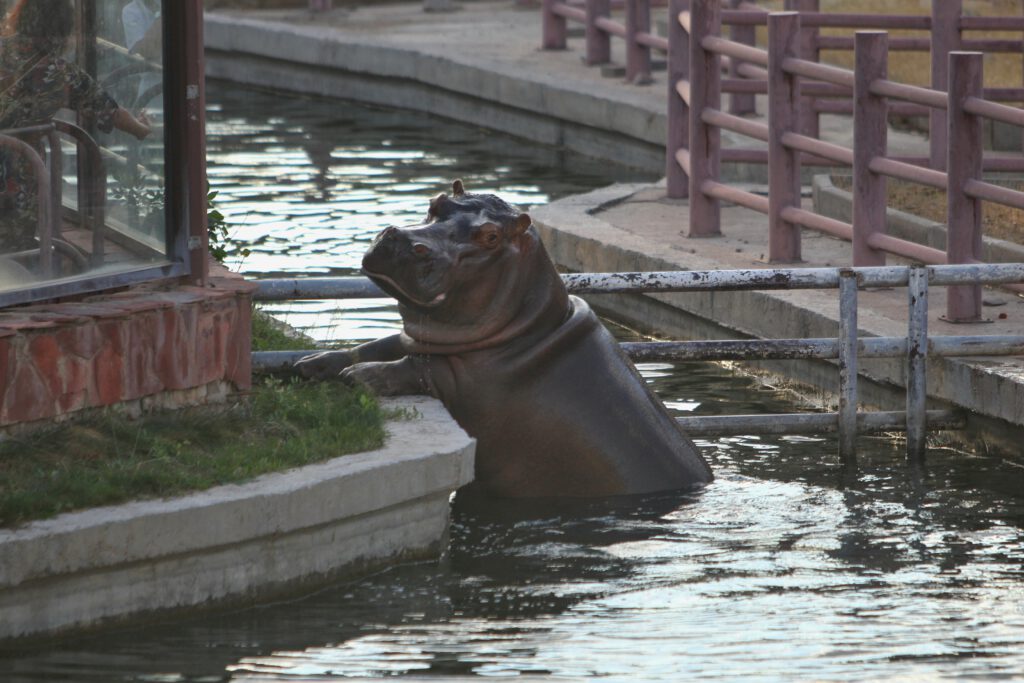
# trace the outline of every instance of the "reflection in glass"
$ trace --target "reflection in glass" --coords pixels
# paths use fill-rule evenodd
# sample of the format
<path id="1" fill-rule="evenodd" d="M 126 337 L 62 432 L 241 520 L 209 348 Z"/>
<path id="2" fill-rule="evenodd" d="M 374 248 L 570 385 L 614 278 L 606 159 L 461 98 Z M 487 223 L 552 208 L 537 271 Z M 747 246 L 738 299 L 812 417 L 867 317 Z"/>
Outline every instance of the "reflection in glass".
<path id="1" fill-rule="evenodd" d="M 115 272 L 166 259 L 162 109 L 162 42 L 159 1 L 143 0 L 7 0 L 0 42 L 0 291 L 88 275 Z"/>

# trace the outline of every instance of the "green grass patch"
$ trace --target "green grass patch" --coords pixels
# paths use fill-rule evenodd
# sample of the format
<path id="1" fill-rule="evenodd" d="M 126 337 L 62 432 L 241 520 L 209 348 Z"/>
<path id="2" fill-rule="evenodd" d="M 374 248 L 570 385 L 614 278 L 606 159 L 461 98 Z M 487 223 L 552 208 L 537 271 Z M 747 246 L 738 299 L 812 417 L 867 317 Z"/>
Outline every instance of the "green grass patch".
<path id="1" fill-rule="evenodd" d="M 110 411 L 0 442 L 0 526 L 6 527 L 74 510 L 148 498 L 168 497 L 223 484 L 241 482 L 257 476 L 380 447 L 384 440 L 384 415 L 376 400 L 364 392 L 336 383 L 296 383 L 271 380 L 256 388 L 247 400 L 229 405 L 192 408 L 130 420 Z"/>
<path id="2" fill-rule="evenodd" d="M 315 342 L 306 336 L 292 331 L 283 323 L 255 307 L 252 316 L 252 351 L 275 351 L 312 349 L 316 347 Z"/>

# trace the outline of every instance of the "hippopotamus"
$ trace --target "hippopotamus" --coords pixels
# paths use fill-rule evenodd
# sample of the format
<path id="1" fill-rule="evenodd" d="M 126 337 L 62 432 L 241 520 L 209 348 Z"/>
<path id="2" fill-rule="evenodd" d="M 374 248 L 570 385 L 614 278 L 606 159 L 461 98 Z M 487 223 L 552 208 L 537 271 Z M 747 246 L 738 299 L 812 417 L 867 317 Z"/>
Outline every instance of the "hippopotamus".
<path id="1" fill-rule="evenodd" d="M 443 193 L 431 200 L 425 224 L 409 227 L 388 227 L 375 238 L 361 262 L 365 275 L 398 301 L 404 331 L 345 351 L 324 352 L 300 359 L 295 370 L 310 379 L 336 377 L 366 386 L 380 395 L 428 394 L 440 399 L 457 422 L 477 441 L 475 480 L 468 491 L 496 497 L 597 497 L 699 488 L 713 479 L 711 470 L 694 445 L 649 388 L 609 332 L 583 300 L 569 295 L 530 218 L 495 195 L 466 193 L 461 181 L 453 182 L 451 195 Z"/>

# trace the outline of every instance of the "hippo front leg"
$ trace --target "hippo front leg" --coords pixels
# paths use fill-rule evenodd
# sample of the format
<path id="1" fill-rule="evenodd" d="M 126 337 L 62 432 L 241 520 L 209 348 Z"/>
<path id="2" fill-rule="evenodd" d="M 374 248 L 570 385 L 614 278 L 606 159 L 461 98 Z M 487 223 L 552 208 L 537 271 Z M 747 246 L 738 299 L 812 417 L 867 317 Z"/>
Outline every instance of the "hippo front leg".
<path id="1" fill-rule="evenodd" d="M 358 363 L 341 371 L 340 378 L 347 383 L 360 385 L 379 396 L 417 395 L 434 395 L 428 377 L 429 360 L 416 356 L 407 356 L 398 361 Z"/>
<path id="2" fill-rule="evenodd" d="M 318 380 L 337 379 L 343 370 L 358 363 L 369 362 L 394 361 L 401 359 L 406 353 L 401 347 L 400 335 L 396 334 L 359 345 L 351 349 L 338 351 L 326 351 L 306 356 L 297 361 L 293 367 L 298 374 L 305 378 Z"/>

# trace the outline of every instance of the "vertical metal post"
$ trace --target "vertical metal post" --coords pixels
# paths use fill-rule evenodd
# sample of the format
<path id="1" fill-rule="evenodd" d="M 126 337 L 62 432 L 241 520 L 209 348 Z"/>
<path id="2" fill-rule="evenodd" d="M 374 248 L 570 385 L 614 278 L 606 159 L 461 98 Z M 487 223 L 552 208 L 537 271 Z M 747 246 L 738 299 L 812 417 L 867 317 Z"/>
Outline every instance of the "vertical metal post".
<path id="1" fill-rule="evenodd" d="M 542 11 L 542 49 L 549 50 L 564 50 L 567 46 L 567 21 L 565 17 L 557 14 L 553 11 L 555 5 L 560 4 L 560 0 L 543 0 Z"/>
<path id="2" fill-rule="evenodd" d="M 720 56 L 705 50 L 702 42 L 705 37 L 719 35 L 721 26 L 721 11 L 720 0 L 693 0 L 691 14 L 690 59 L 690 88 L 691 97 L 689 118 L 690 138 L 690 214 L 689 237 L 708 237 L 720 235 L 720 205 L 717 199 L 707 196 L 702 189 L 704 182 L 710 180 L 718 180 L 720 171 L 720 129 L 703 121 L 702 114 L 706 109 L 719 110 L 721 98 L 720 83 Z"/>
<path id="3" fill-rule="evenodd" d="M 677 87 L 680 82 L 689 83 L 690 35 L 683 27 L 680 18 L 681 13 L 690 9 L 690 0 L 669 0 L 668 35 L 669 47 L 667 65 L 668 97 L 666 160 L 667 196 L 671 198 L 685 198 L 689 196 L 689 178 L 677 159 L 677 151 L 689 148 L 689 103 L 684 100 Z"/>
<path id="4" fill-rule="evenodd" d="M 610 17 L 611 9 L 611 0 L 586 0 L 585 7 L 586 14 L 585 33 L 585 64 L 590 65 L 606 64 L 611 61 L 611 36 L 596 25 L 597 17 Z"/>
<path id="5" fill-rule="evenodd" d="M 857 278 L 855 271 L 847 267 L 840 270 L 839 305 L 839 359 L 840 381 L 838 414 L 839 454 L 842 459 L 854 458 L 856 454 L 857 420 L 857 387 L 858 373 L 857 350 L 858 341 Z"/>
<path id="6" fill-rule="evenodd" d="M 909 268 L 909 281 L 908 294 L 909 300 L 907 346 L 907 384 L 906 406 L 907 456 L 910 460 L 920 460 L 924 457 L 927 425 L 926 420 L 926 370 L 928 343 L 928 269 L 922 265 L 914 265 Z"/>
<path id="7" fill-rule="evenodd" d="M 798 54 L 800 58 L 815 62 L 820 61 L 820 51 L 818 45 L 819 28 L 815 26 L 802 26 L 800 32 Z M 801 132 L 810 137 L 819 137 L 819 118 L 814 98 L 802 98 L 800 105 L 800 116 Z M 820 13 L 820 0 L 785 0 L 784 6 L 786 11 L 794 11 L 802 13 Z"/>
<path id="8" fill-rule="evenodd" d="M 192 282 L 205 287 L 209 273 L 206 188 L 207 183 L 205 123 L 205 69 L 203 31 L 203 0 L 184 0 L 184 38 L 183 42 L 185 87 L 184 92 L 173 92 L 172 97 L 184 99 L 185 120 L 178 125 L 183 125 L 185 146 L 184 155 L 188 187 L 187 196 L 189 235 L 189 257 Z"/>
<path id="9" fill-rule="evenodd" d="M 626 70 L 626 80 L 637 85 L 645 85 L 652 82 L 651 69 L 651 47 L 638 43 L 637 38 L 637 33 L 650 33 L 651 27 L 651 21 L 650 0 L 627 0 L 625 8 L 626 14 L 625 20 L 627 37 Z"/>
<path id="10" fill-rule="evenodd" d="M 886 99 L 871 93 L 870 88 L 874 81 L 887 78 L 888 33 L 879 31 L 858 31 L 855 36 L 855 57 L 853 175 L 853 209 L 852 214 L 853 236 L 853 266 L 885 266 L 886 253 L 872 248 L 868 242 L 873 234 L 886 232 L 887 212 L 887 181 L 885 176 L 871 171 L 870 164 L 875 158 L 884 157 L 887 151 L 888 107 Z"/>
<path id="11" fill-rule="evenodd" d="M 771 13 L 768 19 L 768 109 L 769 131 L 768 158 L 769 184 L 769 260 L 773 263 L 793 263 L 801 260 L 801 243 L 800 226 L 783 219 L 782 213 L 785 208 L 801 206 L 801 177 L 799 153 L 782 143 L 785 133 L 800 131 L 800 90 L 798 77 L 785 71 L 783 67 L 785 60 L 798 56 L 800 29 L 799 14 L 795 12 Z"/>
<path id="12" fill-rule="evenodd" d="M 981 117 L 971 114 L 964 109 L 965 100 L 972 97 L 979 98 L 983 97 L 983 54 L 979 52 L 954 52 L 949 55 L 948 123 L 947 256 L 949 264 L 966 263 L 980 259 L 982 251 L 982 202 L 966 194 L 963 189 L 968 181 L 982 178 L 983 130 Z M 981 285 L 961 285 L 948 288 L 946 320 L 957 322 L 981 321 Z"/>
<path id="13" fill-rule="evenodd" d="M 746 115 L 756 113 L 756 100 L 754 94 L 746 93 L 735 93 L 730 96 L 729 107 L 729 112 L 735 115 Z M 730 27 L 730 40 L 753 47 L 756 42 L 756 29 L 755 25 L 735 24 Z M 730 62 L 729 72 L 731 78 L 740 78 L 738 71 L 739 67 L 743 62 L 733 58 Z M 729 0 L 729 8 L 736 9 L 747 0 Z"/>
<path id="14" fill-rule="evenodd" d="M 949 77 L 948 62 L 950 52 L 960 48 L 960 18 L 962 14 L 962 0 L 932 0 L 931 21 L 931 89 L 941 91 L 946 91 Z M 947 159 L 947 131 L 946 112 L 940 109 L 931 108 L 929 116 L 930 167 L 936 170 L 945 170 Z"/>

